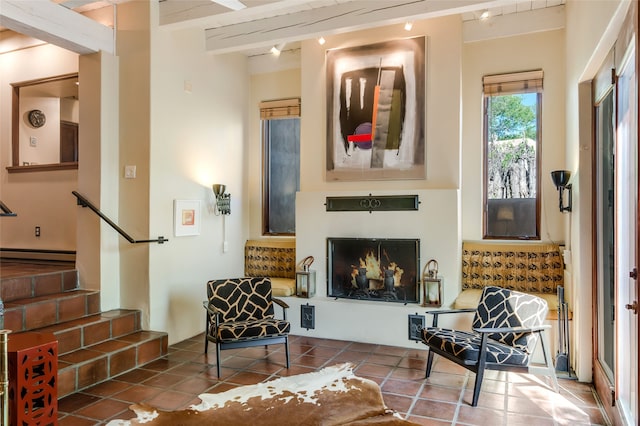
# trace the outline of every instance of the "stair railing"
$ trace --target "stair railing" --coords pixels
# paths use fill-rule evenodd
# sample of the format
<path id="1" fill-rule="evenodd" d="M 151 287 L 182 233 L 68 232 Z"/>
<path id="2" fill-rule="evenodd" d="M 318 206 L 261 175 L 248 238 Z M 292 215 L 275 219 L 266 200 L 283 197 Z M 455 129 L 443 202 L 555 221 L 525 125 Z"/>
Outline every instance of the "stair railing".
<path id="1" fill-rule="evenodd" d="M 169 241 L 169 240 L 160 235 L 157 239 L 137 240 L 133 238 L 105 215 L 94 205 L 87 199 L 76 191 L 72 191 L 72 193 L 77 199 L 77 204 L 83 207 L 88 207 L 107 223 L 122 236 L 129 242 L 134 244 L 141 243 L 152 243 L 156 242 L 160 244 Z"/>
<path id="2" fill-rule="evenodd" d="M 5 204 L 0 200 L 0 216 L 16 216 L 18 215 L 14 212 Z"/>

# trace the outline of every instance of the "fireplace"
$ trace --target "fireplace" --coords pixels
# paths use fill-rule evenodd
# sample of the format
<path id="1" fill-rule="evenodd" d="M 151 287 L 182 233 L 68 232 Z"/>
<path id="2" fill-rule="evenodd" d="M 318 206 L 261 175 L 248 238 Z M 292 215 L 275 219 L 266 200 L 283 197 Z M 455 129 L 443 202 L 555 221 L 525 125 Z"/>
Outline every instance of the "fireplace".
<path id="1" fill-rule="evenodd" d="M 328 297 L 407 303 L 419 303 L 419 239 L 385 239 L 363 238 L 327 238 L 327 293 Z"/>

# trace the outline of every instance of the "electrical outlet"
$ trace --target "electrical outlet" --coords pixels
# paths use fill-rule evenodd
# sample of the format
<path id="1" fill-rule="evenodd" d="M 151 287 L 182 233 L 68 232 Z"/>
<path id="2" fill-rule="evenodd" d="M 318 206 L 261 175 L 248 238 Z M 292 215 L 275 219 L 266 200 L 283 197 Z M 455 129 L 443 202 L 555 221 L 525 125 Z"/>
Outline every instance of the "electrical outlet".
<path id="1" fill-rule="evenodd" d="M 41 229 L 40 226 L 35 226 L 35 237 L 40 237 L 41 233 Z"/>

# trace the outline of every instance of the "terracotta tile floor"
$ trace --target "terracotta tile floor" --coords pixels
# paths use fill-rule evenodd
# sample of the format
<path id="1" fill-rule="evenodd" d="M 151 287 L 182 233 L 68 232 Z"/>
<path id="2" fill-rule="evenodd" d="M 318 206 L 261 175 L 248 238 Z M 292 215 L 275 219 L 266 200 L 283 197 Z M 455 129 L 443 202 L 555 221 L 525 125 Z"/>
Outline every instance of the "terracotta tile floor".
<path id="1" fill-rule="evenodd" d="M 199 335 L 171 346 L 168 356 L 89 389 L 66 397 L 59 401 L 59 425 L 103 425 L 111 419 L 129 419 L 136 416 L 128 408 L 131 403 L 144 402 L 164 410 L 182 409 L 199 402 L 198 395 L 205 392 L 214 393 L 275 378 L 314 371 L 323 367 L 344 362 L 352 362 L 357 375 L 371 379 L 379 384 L 386 404 L 414 422 L 426 425 L 604 425 L 609 423 L 601 408 L 591 385 L 571 380 L 560 380 L 561 392 L 557 394 L 547 387 L 545 379 L 530 375 L 489 371 L 486 375 L 478 406 L 474 408 L 470 406 L 474 374 L 437 356 L 432 374 L 428 380 L 424 379 L 426 352 L 417 344 L 415 349 L 297 336 L 290 336 L 291 368 L 285 369 L 283 345 L 222 351 L 222 378 L 216 379 L 215 348 L 211 344 L 209 356 L 203 353 L 203 336 Z"/>

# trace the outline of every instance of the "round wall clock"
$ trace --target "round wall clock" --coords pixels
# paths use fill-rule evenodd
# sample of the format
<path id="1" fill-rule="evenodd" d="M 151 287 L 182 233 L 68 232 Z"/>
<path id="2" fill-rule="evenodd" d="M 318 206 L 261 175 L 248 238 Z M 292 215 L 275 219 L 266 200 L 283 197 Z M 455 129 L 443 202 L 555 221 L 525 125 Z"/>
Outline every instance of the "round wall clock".
<path id="1" fill-rule="evenodd" d="M 31 125 L 36 128 L 42 127 L 45 124 L 46 120 L 45 114 L 40 110 L 36 109 L 32 110 L 28 113 L 28 118 Z"/>

